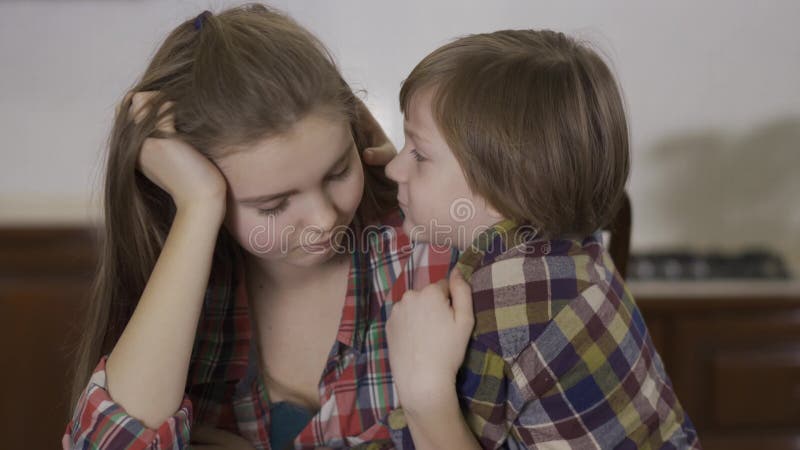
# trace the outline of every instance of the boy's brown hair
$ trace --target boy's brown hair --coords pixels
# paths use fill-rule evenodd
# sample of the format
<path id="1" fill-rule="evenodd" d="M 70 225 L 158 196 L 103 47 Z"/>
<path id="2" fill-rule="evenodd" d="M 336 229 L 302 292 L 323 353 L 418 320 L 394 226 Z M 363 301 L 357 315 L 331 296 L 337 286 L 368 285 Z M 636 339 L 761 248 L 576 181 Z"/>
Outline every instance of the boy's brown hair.
<path id="1" fill-rule="evenodd" d="M 628 131 L 622 97 L 613 74 L 596 52 L 564 34 L 547 30 L 504 30 L 491 33 L 466 36 L 439 48 L 424 58 L 403 83 L 400 95 L 401 112 L 409 116 L 412 97 L 422 90 L 433 89 L 432 113 L 438 127 L 461 166 L 472 191 L 485 199 L 505 217 L 536 226 L 539 237 L 548 238 L 589 235 L 610 223 L 622 199 L 630 165 Z"/>

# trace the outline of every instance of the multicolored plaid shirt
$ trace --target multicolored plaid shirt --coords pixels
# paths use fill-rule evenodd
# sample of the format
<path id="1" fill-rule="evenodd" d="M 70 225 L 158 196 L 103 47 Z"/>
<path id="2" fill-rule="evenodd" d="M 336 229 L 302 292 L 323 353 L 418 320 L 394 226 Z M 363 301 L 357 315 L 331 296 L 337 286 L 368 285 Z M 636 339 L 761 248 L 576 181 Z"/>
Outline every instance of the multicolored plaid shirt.
<path id="1" fill-rule="evenodd" d="M 472 246 L 461 255 L 457 266 L 471 283 L 476 324 L 456 383 L 462 410 L 469 426 L 484 449 L 565 448 L 585 449 L 700 448 L 695 428 L 679 402 L 637 306 L 601 242 L 599 233 L 581 240 L 538 240 L 531 228 L 505 220 L 478 236 Z M 400 408 L 388 417 L 393 439 L 397 449 L 415 448 Z"/>
<path id="2" fill-rule="evenodd" d="M 382 443 L 373 448 L 391 448 L 390 433 L 386 423 L 389 412 L 398 407 L 396 390 L 389 370 L 385 331 L 389 308 L 409 287 L 419 289 L 446 276 L 458 259 L 457 251 L 424 245 L 413 246 L 401 227 L 403 218 L 400 210 L 395 210 L 377 225 L 357 231 L 358 250 L 353 253 L 347 293 L 336 342 L 332 348 L 319 385 L 321 408 L 294 441 L 294 449 L 354 447 L 369 442 Z M 99 362 L 66 430 L 62 443 L 64 448 L 143 449 L 183 449 L 188 447 L 191 425 L 198 424 L 209 425 L 238 434 L 249 440 L 256 449 L 269 449 L 269 402 L 260 373 L 241 261 L 235 259 L 226 270 L 215 270 L 207 291 L 193 351 L 185 396 L 179 410 L 156 429 L 149 429 L 112 400 L 106 389 L 105 356 Z"/>

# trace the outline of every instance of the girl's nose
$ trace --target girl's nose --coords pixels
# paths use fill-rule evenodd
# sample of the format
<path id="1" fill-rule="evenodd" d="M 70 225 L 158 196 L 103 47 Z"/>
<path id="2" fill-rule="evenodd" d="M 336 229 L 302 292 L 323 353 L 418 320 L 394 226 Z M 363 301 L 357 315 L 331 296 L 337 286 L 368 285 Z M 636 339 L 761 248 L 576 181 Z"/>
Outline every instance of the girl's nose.
<path id="1" fill-rule="evenodd" d="M 323 234 L 330 233 L 337 224 L 338 212 L 336 207 L 329 195 L 325 192 L 321 192 L 316 198 L 317 199 L 312 206 L 312 213 L 309 221 L 309 225 L 317 229 L 317 231 L 323 233 Z"/>

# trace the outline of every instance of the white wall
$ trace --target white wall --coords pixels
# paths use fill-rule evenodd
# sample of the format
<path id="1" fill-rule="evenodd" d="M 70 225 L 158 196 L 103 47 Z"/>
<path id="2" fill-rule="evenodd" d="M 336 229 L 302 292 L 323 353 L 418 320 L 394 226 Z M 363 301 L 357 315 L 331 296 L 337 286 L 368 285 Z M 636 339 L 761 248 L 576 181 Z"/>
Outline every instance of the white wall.
<path id="1" fill-rule="evenodd" d="M 630 187 L 634 203 L 634 246 L 640 248 L 679 245 L 732 247 L 764 242 L 789 249 L 790 258 L 800 258 L 800 178 L 795 173 L 800 166 L 800 4 L 792 0 L 761 2 L 724 0 L 659 2 L 611 1 L 487 1 L 465 0 L 429 1 L 284 0 L 271 2 L 319 35 L 336 56 L 345 76 L 356 87 L 368 90 L 367 102 L 397 145 L 402 145 L 401 121 L 396 98 L 401 80 L 425 54 L 456 36 L 505 28 L 554 28 L 592 41 L 611 58 L 626 95 L 632 133 L 634 167 Z M 187 0 L 179 1 L 116 1 L 0 2 L 0 215 L 0 222 L 84 221 L 98 216 L 90 196 L 100 175 L 99 164 L 115 103 L 133 82 L 160 41 L 175 24 L 207 7 L 213 11 L 240 2 Z"/>

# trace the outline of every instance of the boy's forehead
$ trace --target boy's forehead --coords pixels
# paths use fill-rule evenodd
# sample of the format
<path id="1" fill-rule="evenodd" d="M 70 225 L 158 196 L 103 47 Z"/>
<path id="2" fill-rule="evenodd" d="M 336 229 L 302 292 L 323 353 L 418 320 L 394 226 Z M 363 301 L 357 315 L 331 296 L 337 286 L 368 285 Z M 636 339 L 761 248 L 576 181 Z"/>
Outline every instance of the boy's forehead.
<path id="1" fill-rule="evenodd" d="M 410 114 L 405 115 L 408 117 L 410 115 L 412 120 L 416 121 L 420 120 L 420 116 L 432 116 L 432 101 L 434 93 L 434 87 L 425 87 L 413 93 L 409 100 L 408 110 Z"/>
<path id="2" fill-rule="evenodd" d="M 431 106 L 431 97 L 432 93 L 430 89 L 423 90 L 425 91 L 415 93 L 412 97 L 409 103 L 409 113 L 405 114 L 404 119 L 404 129 L 407 134 L 415 138 L 425 138 L 435 126 Z"/>

